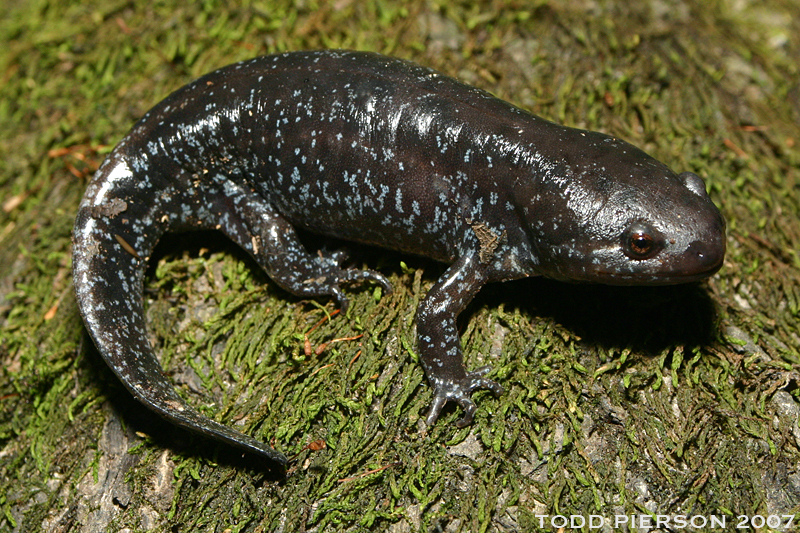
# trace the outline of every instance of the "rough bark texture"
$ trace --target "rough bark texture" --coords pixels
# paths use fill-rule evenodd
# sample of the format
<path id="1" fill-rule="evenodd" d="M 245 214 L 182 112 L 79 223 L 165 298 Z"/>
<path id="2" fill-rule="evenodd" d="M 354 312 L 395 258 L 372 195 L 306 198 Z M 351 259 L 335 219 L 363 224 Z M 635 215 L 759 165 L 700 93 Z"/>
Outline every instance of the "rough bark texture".
<path id="1" fill-rule="evenodd" d="M 781 515 L 765 529 L 785 530 L 786 516 L 800 513 L 800 336 L 797 329 L 800 312 L 800 3 L 789 0 L 512 2 L 282 2 L 142 4 L 113 1 L 7 2 L 0 24 L 0 413 L 0 530 L 5 531 L 525 531 L 562 525 L 535 515 L 605 516 L 608 531 L 619 515 L 724 516 L 731 528 L 738 515 Z M 507 393 L 499 398 L 479 392 L 477 422 L 458 431 L 453 408 L 430 430 L 421 421 L 432 396 L 412 350 L 415 305 L 444 267 L 424 260 L 353 247 L 351 259 L 389 274 L 397 292 L 381 298 L 369 287 L 355 290 L 349 315 L 325 320 L 332 303 L 299 301 L 278 290 L 243 253 L 214 233 L 167 239 L 152 263 L 147 292 L 150 331 L 164 366 L 185 397 L 212 416 L 269 442 L 295 458 L 288 479 L 277 481 L 225 448 L 174 429 L 131 400 L 89 343 L 76 310 L 70 278 L 70 230 L 86 181 L 105 153 L 151 105 L 182 84 L 221 65 L 269 52 L 326 47 L 366 49 L 401 56 L 438 68 L 558 122 L 619 135 L 677 169 L 700 173 L 728 221 L 728 258 L 721 272 L 702 285 L 653 289 L 571 286 L 537 279 L 492 286 L 481 292 L 461 324 L 469 367 L 492 364 Z"/>

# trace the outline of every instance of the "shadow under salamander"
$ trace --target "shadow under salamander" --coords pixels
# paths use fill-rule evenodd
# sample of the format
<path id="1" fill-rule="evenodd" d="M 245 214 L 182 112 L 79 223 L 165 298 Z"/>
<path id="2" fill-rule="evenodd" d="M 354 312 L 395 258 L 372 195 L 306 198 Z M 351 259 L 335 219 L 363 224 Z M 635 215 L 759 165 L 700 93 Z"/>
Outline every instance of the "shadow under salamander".
<path id="1" fill-rule="evenodd" d="M 507 310 L 515 306 L 531 315 L 543 319 L 551 318 L 582 339 L 583 345 L 598 345 L 604 348 L 630 348 L 636 352 L 658 353 L 672 346 L 684 345 L 689 346 L 709 344 L 715 338 L 716 308 L 703 283 L 697 282 L 688 284 L 664 286 L 610 286 L 590 284 L 572 284 L 541 278 L 533 278 L 488 286 L 475 299 L 481 305 L 494 306 L 504 302 Z"/>

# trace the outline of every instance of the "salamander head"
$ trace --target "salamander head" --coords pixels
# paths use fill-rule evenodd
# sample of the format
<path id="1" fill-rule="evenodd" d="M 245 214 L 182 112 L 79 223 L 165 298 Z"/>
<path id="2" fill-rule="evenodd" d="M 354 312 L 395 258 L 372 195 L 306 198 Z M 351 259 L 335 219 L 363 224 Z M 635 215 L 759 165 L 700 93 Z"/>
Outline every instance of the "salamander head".
<path id="1" fill-rule="evenodd" d="M 556 228 L 549 231 L 538 231 L 540 270 L 543 275 L 559 279 L 619 285 L 653 285 L 682 283 L 709 277 L 721 267 L 725 251 L 725 223 L 722 215 L 706 193 L 705 184 L 699 176 L 690 172 L 677 175 L 662 164 L 631 145 L 600 134 L 589 134 L 593 139 L 583 154 L 553 169 L 547 187 L 552 211 L 562 211 L 563 217 L 553 213 Z"/>

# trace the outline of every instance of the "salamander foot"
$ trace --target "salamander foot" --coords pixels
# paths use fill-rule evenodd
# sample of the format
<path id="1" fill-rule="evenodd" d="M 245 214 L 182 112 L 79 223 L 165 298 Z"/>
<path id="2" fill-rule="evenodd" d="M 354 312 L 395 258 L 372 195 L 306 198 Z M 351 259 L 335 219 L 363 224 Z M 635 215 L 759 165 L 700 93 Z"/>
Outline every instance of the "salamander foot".
<path id="1" fill-rule="evenodd" d="M 426 419 L 427 425 L 433 425 L 438 418 L 443 408 L 448 401 L 455 401 L 464 411 L 464 416 L 455 423 L 457 427 L 462 428 L 472 423 L 477 406 L 471 398 L 471 393 L 478 389 L 488 389 L 498 396 L 503 393 L 503 388 L 495 381 L 484 377 L 491 371 L 491 367 L 487 366 L 472 372 L 467 372 L 464 378 L 455 382 L 451 381 L 438 384 L 434 388 L 434 399 Z"/>

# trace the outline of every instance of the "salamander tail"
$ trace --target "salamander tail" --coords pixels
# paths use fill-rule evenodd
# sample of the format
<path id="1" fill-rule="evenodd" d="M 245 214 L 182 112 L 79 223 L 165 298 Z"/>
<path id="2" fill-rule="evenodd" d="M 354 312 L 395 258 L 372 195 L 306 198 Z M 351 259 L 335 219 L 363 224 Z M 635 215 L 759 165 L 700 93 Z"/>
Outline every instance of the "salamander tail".
<path id="1" fill-rule="evenodd" d="M 288 461 L 286 457 L 266 444 L 206 417 L 190 406 L 179 396 L 165 374 L 148 340 L 144 317 L 142 290 L 146 261 L 156 237 L 143 241 L 121 234 L 121 224 L 111 216 L 96 216 L 89 207 L 83 205 L 77 218 L 73 238 L 73 278 L 80 312 L 91 336 L 100 353 L 109 366 L 135 398 L 166 419 L 186 429 L 229 444 L 268 460 L 271 466 L 283 472 Z"/>

